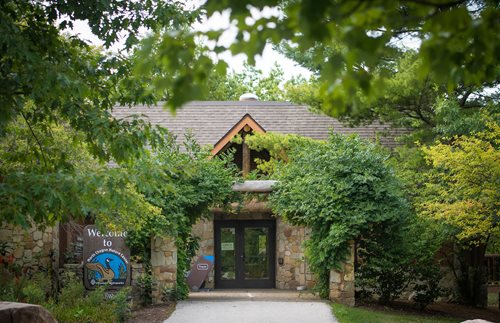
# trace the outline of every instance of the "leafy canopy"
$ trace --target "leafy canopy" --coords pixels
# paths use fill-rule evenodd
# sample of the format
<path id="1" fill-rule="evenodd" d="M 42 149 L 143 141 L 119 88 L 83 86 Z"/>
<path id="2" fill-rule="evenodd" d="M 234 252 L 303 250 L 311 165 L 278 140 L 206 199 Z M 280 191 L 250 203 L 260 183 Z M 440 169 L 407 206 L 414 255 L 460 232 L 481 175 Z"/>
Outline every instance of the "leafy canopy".
<path id="1" fill-rule="evenodd" d="M 299 52 L 306 52 L 313 48 L 317 48 L 309 53 L 310 65 L 318 70 L 320 96 L 324 101 L 324 110 L 336 116 L 346 112 L 358 114 L 366 110 L 366 102 L 357 94 L 361 91 L 366 101 L 374 102 L 386 88 L 385 79 L 389 72 L 385 60 L 401 50 L 396 44 L 397 40 L 412 36 L 420 45 L 416 56 L 422 61 L 417 74 L 422 81 L 430 74 L 439 84 L 443 84 L 450 91 L 460 86 L 479 86 L 486 82 L 492 82 L 498 79 L 498 66 L 497 61 L 500 45 L 497 23 L 500 12 L 497 2 L 488 0 L 384 1 L 350 1 L 336 0 L 317 2 L 264 0 L 249 2 L 234 0 L 220 1 L 209 1 L 202 7 L 210 17 L 217 12 L 230 9 L 230 19 L 238 29 L 235 42 L 227 47 L 220 45 L 222 31 L 192 32 L 183 34 L 189 39 L 198 34 L 216 42 L 210 46 L 205 46 L 194 56 L 194 49 L 183 49 L 183 56 L 196 64 L 189 70 L 172 58 L 179 51 L 172 47 L 178 40 L 170 33 L 166 33 L 157 39 L 151 38 L 157 46 L 151 46 L 149 41 L 145 47 L 146 55 L 152 47 L 157 61 L 166 69 L 170 68 L 180 72 L 179 81 L 196 96 L 203 92 L 203 86 L 184 84 L 189 81 L 205 81 L 209 76 L 200 72 L 198 67 L 205 65 L 208 58 L 228 50 L 233 54 L 244 54 L 248 56 L 249 64 L 253 64 L 255 55 L 261 54 L 267 44 L 280 45 L 284 42 Z M 257 18 L 252 16 L 251 9 L 261 10 L 267 7 L 279 7 L 283 14 L 279 16 L 264 16 Z M 180 93 L 180 85 L 174 91 L 178 98 L 170 104 L 175 107 L 189 99 L 188 92 Z M 221 59 L 218 64 L 219 70 L 224 70 L 225 65 Z M 158 85 L 162 91 L 171 85 L 167 83 Z M 190 39 L 187 46 L 195 45 Z"/>
<path id="2" fill-rule="evenodd" d="M 6 136 L 0 138 L 0 212 L 0 219 L 26 227 L 34 222 L 38 224 L 53 225 L 58 221 L 67 221 L 72 218 L 85 216 L 92 213 L 101 223 L 120 225 L 122 228 L 139 226 L 143 218 L 159 214 L 159 209 L 148 203 L 138 191 L 136 183 L 139 179 L 122 168 L 110 168 L 97 162 L 89 152 L 80 132 L 76 131 L 70 127 L 44 122 L 31 126 L 21 117 L 15 122 L 8 123 Z"/>
<path id="3" fill-rule="evenodd" d="M 500 127 L 498 123 L 490 119 L 487 123 L 487 130 L 469 135 L 454 137 L 451 143 L 441 142 L 429 147 L 422 147 L 426 159 L 435 171 L 428 174 L 427 188 L 431 193 L 428 198 L 420 203 L 419 207 L 423 215 L 441 220 L 456 229 L 456 238 L 465 245 L 470 244 L 475 245 L 486 244 L 490 237 L 499 237 L 500 205 L 500 153 L 498 149 L 500 142 Z"/>

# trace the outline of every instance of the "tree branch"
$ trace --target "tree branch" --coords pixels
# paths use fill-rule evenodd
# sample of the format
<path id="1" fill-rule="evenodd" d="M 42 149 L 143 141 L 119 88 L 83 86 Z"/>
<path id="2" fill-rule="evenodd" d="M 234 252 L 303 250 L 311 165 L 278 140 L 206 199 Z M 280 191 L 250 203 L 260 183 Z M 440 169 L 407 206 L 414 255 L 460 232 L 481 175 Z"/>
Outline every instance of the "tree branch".
<path id="1" fill-rule="evenodd" d="M 466 2 L 466 0 L 460 0 L 452 1 L 445 3 L 436 3 L 431 1 L 423 0 L 407 0 L 407 2 L 411 2 L 423 5 L 434 7 L 438 9 L 445 9 L 450 8 L 455 6 Z"/>
<path id="2" fill-rule="evenodd" d="M 28 121 L 25 115 L 21 110 L 20 113 L 24 120 L 28 126 L 32 135 L 37 143 L 39 147 L 46 170 L 48 167 L 48 166 L 44 151 L 42 145 L 40 141 L 36 135 L 32 127 Z"/>

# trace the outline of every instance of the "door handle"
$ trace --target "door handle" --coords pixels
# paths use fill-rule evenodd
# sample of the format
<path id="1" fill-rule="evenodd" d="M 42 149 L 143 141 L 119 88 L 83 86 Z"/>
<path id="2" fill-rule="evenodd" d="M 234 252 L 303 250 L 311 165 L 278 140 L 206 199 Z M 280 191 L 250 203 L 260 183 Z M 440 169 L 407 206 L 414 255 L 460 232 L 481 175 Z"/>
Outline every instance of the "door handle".
<path id="1" fill-rule="evenodd" d="M 245 253 L 242 253 L 241 258 L 244 262 L 245 260 Z"/>

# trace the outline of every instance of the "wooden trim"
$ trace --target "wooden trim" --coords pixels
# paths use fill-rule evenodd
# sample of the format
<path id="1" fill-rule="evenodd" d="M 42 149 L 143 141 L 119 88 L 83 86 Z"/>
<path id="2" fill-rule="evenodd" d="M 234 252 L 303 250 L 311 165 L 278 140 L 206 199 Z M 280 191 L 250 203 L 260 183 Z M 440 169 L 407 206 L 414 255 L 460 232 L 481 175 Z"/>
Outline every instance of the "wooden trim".
<path id="1" fill-rule="evenodd" d="M 251 162 L 250 149 L 246 143 L 247 142 L 243 142 L 242 149 L 242 170 L 243 176 L 247 176 L 250 172 L 251 166 Z"/>
<path id="2" fill-rule="evenodd" d="M 265 129 L 260 126 L 249 114 L 245 114 L 240 121 L 233 126 L 215 145 L 211 152 L 213 156 L 221 151 L 245 126 L 249 126 L 255 133 L 266 133 Z"/>

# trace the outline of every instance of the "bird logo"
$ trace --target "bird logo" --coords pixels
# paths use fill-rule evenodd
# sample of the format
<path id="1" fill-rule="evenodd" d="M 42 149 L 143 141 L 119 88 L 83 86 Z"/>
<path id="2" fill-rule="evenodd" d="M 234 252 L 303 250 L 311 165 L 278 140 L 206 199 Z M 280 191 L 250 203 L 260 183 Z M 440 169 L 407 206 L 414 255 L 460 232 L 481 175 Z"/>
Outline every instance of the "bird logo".
<path id="1" fill-rule="evenodd" d="M 106 252 L 93 257 L 89 262 L 85 264 L 86 276 L 91 286 L 108 284 L 115 285 L 120 285 L 124 284 L 127 276 L 127 271 L 125 263 L 117 254 Z"/>

